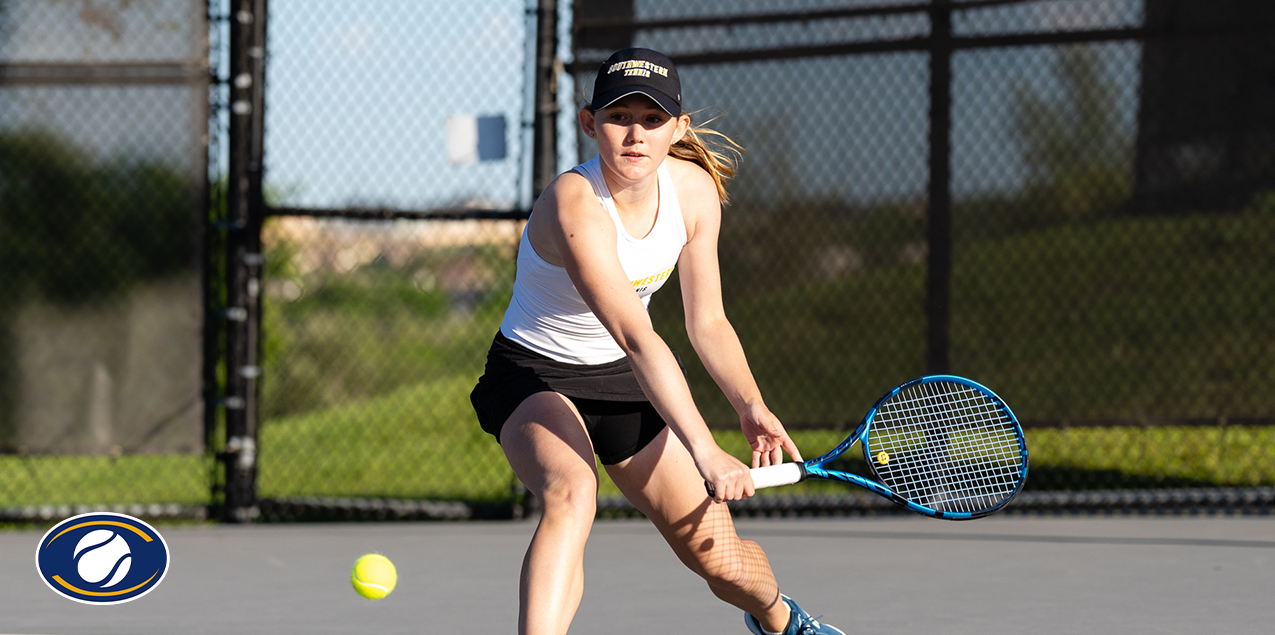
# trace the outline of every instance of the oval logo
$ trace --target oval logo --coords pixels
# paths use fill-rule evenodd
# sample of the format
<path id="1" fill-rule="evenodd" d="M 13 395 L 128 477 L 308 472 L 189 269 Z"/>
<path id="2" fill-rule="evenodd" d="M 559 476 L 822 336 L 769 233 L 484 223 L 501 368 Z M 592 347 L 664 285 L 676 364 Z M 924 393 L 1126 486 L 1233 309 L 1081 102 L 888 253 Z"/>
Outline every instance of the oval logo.
<path id="1" fill-rule="evenodd" d="M 65 520 L 48 531 L 41 540 L 36 553 L 37 570 L 46 584 L 57 593 L 74 601 L 91 604 L 118 604 L 139 598 L 153 590 L 163 579 L 169 567 L 169 552 L 165 541 L 153 527 L 134 517 L 115 513 L 100 512 L 79 515 Z"/>

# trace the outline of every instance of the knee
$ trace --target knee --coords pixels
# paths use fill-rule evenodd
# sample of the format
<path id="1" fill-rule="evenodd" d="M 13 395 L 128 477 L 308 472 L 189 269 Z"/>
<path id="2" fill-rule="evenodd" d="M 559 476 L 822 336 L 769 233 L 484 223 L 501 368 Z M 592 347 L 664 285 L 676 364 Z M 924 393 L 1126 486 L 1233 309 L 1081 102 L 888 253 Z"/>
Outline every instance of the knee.
<path id="1" fill-rule="evenodd" d="M 575 475 L 555 480 L 547 485 L 539 492 L 535 493 L 540 500 L 544 514 L 590 524 L 596 513 L 597 481 L 596 476 L 591 473 Z"/>

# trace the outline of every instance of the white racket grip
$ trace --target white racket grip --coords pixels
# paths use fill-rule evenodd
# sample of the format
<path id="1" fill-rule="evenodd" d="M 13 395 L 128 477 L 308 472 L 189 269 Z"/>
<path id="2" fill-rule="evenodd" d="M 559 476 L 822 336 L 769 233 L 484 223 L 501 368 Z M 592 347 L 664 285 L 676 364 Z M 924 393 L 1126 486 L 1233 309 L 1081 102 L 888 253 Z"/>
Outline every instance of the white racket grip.
<path id="1" fill-rule="evenodd" d="M 791 462 L 782 464 L 751 469 L 750 472 L 755 488 L 760 489 L 792 484 L 804 481 L 807 475 L 804 464 L 800 462 Z"/>
<path id="2" fill-rule="evenodd" d="M 755 489 L 760 489 L 798 483 L 804 481 L 807 477 L 807 472 L 804 463 L 795 462 L 778 465 L 750 469 L 750 475 L 753 481 Z M 711 483 L 704 481 L 705 488 L 709 497 L 716 498 L 715 489 Z"/>

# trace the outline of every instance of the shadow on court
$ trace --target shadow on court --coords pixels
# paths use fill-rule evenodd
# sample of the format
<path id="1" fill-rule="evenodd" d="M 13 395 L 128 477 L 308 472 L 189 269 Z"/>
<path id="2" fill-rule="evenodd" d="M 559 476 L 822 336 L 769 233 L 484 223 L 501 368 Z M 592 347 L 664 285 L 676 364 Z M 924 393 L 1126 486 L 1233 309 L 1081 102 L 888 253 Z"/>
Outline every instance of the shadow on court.
<path id="1" fill-rule="evenodd" d="M 785 593 L 850 634 L 936 633 L 1007 634 L 1269 633 L 1275 621 L 1275 517 L 1043 517 L 1001 516 L 963 524 L 919 518 L 870 518 L 823 520 L 739 520 L 739 533 L 765 547 Z M 517 613 L 517 575 L 534 523 L 526 522 L 273 525 L 239 527 L 158 527 L 173 553 L 170 572 L 158 589 L 138 600 L 117 606 L 86 606 L 56 596 L 37 576 L 33 557 L 42 531 L 0 531 L 0 633 L 86 635 L 185 633 L 514 633 Z M 644 635 L 651 633 L 746 634 L 740 611 L 716 601 L 699 579 L 684 569 L 648 522 L 602 520 L 595 526 L 586 557 L 586 593 L 571 632 Z M 349 575 L 354 559 L 366 552 L 384 553 L 398 565 L 399 587 L 385 600 L 365 601 L 350 588 Z"/>

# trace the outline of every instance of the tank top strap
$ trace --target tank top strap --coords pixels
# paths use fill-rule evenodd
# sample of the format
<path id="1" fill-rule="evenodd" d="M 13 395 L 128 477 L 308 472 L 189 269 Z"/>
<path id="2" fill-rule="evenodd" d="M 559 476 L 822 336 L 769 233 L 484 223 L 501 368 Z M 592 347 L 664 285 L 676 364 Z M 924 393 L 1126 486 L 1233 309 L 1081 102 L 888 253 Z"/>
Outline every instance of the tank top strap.
<path id="1" fill-rule="evenodd" d="M 622 227 L 618 212 L 608 186 L 605 181 L 600 162 L 600 155 L 596 155 L 591 159 L 572 169 L 586 178 L 603 207 L 608 211 L 614 221 Z"/>
<path id="2" fill-rule="evenodd" d="M 688 241 L 686 226 L 668 165 L 667 160 L 659 166 L 657 173 L 659 181 L 660 202 L 657 220 L 657 226 L 661 223 L 670 223 L 674 226 L 673 233 L 679 239 L 678 243 L 679 247 Z"/>

